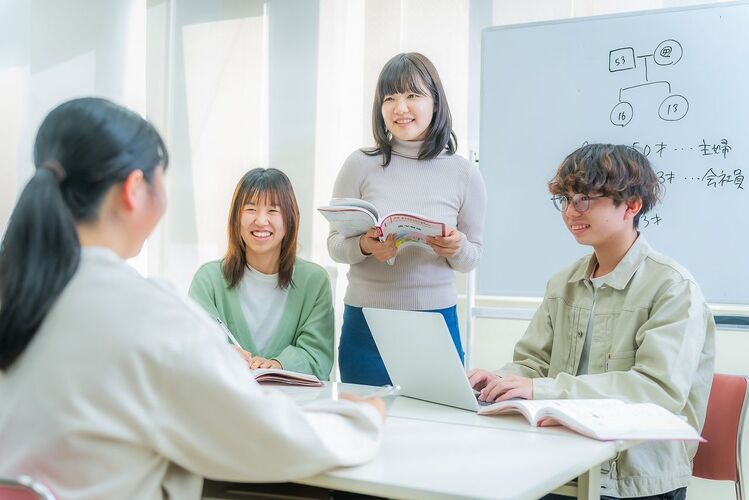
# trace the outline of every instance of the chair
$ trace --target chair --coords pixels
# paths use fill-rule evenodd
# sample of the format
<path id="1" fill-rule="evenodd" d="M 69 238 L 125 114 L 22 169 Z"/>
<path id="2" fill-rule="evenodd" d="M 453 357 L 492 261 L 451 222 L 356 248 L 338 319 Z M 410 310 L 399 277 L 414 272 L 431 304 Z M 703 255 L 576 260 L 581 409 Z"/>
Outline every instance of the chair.
<path id="1" fill-rule="evenodd" d="M 16 478 L 0 478 L 0 499 L 5 500 L 55 500 L 53 493 L 45 486 L 29 476 L 24 475 Z"/>
<path id="2" fill-rule="evenodd" d="M 745 500 L 741 458 L 741 442 L 744 420 L 747 410 L 747 378 L 743 376 L 715 374 L 713 380 L 707 408 L 707 412 L 702 434 L 708 442 L 700 443 L 693 462 L 693 476 L 706 479 L 734 481 L 735 485 L 737 500 Z"/>

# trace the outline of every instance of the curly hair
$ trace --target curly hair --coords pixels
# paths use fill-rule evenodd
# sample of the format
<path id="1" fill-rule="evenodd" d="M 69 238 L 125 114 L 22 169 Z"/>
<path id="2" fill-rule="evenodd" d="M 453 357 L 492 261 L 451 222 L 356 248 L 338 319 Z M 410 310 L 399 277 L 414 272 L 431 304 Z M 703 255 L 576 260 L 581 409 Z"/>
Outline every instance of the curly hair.
<path id="1" fill-rule="evenodd" d="M 643 207 L 634 219 L 634 228 L 638 227 L 640 216 L 648 212 L 661 199 L 662 187 L 648 159 L 641 153 L 632 147 L 624 145 L 600 144 L 587 144 L 577 149 L 566 157 L 559 166 L 555 175 L 548 183 L 549 193 L 556 195 L 566 195 L 571 193 L 598 194 L 611 198 L 616 207 L 630 199 L 640 199 Z"/>

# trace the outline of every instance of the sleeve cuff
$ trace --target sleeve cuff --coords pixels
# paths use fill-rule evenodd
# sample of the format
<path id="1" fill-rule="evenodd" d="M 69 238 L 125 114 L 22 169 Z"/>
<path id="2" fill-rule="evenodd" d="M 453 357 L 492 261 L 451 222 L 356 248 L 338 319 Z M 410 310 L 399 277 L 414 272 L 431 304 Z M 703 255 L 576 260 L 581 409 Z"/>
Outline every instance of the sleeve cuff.
<path id="1" fill-rule="evenodd" d="M 355 264 L 359 263 L 363 261 L 367 258 L 367 255 L 363 254 L 360 247 L 359 242 L 359 236 L 354 236 L 356 237 L 351 237 L 344 240 L 344 246 L 347 257 L 347 261 L 351 264 Z"/>
<path id="2" fill-rule="evenodd" d="M 468 248 L 473 245 L 466 240 L 456 255 L 447 259 L 451 268 L 459 272 L 467 273 L 476 267 L 478 260 L 476 257 L 476 251 L 472 248 Z"/>
<path id="3" fill-rule="evenodd" d="M 558 395 L 554 387 L 555 380 L 551 378 L 546 377 L 544 378 L 536 378 L 532 379 L 533 391 L 533 400 L 552 399 L 557 399 Z"/>
<path id="4" fill-rule="evenodd" d="M 288 347 L 276 356 L 270 359 L 278 361 L 282 365 L 282 369 L 291 371 L 302 372 L 306 371 L 304 367 L 298 361 L 298 357 L 293 352 L 289 352 Z"/>

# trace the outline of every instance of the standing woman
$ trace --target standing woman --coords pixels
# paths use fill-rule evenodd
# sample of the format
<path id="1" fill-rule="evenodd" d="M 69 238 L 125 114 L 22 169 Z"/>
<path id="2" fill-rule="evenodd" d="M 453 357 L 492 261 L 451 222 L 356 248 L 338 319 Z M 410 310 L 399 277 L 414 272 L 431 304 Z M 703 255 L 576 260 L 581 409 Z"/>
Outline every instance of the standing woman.
<path id="1" fill-rule="evenodd" d="M 443 222 L 450 228 L 445 237 L 430 237 L 427 241 L 433 251 L 415 246 L 402 247 L 393 265 L 387 263 L 397 252 L 393 236 L 380 242 L 374 229 L 362 236 L 346 238 L 332 229 L 327 240 L 329 252 L 334 261 L 350 264 L 339 353 L 341 379 L 346 382 L 378 385 L 389 383 L 389 378 L 362 312 L 362 307 L 440 312 L 444 317 L 458 352 L 463 359 L 456 307 L 457 298 L 454 286 L 454 270 L 465 272 L 474 269 L 480 259 L 486 192 L 479 169 L 456 154 L 457 142 L 445 93 L 436 69 L 426 57 L 418 53 L 401 53 L 389 60 L 381 71 L 376 88 L 372 114 L 373 134 L 377 147 L 354 151 L 345 162 L 336 180 L 333 197 L 359 198 L 375 204 L 380 214 L 395 211 L 414 212 Z"/>
<path id="2" fill-rule="evenodd" d="M 165 210 L 164 171 L 167 164 L 167 150 L 155 129 L 139 115 L 103 99 L 85 98 L 62 103 L 45 118 L 36 137 L 34 152 L 35 172 L 15 205 L 0 251 L 0 476 L 32 475 L 65 499 L 139 498 L 199 499 L 203 477 L 233 481 L 285 481 L 314 474 L 332 467 L 361 463 L 376 454 L 383 402 L 326 401 L 302 408 L 279 393 L 262 390 L 248 374 L 242 358 L 227 345 L 220 329 L 205 313 L 164 286 L 143 278 L 124 261 L 137 254 Z"/>
<path id="3" fill-rule="evenodd" d="M 299 225 L 299 210 L 290 179 L 280 170 L 256 168 L 246 173 L 239 182 L 233 195 L 228 222 L 228 250 L 223 259 L 204 264 L 195 274 L 189 293 L 210 315 L 224 323 L 241 345 L 241 351 L 251 368 L 281 368 L 314 375 L 321 379 L 328 379 L 333 361 L 334 318 L 331 289 L 326 271 L 321 267 L 296 256 Z"/>

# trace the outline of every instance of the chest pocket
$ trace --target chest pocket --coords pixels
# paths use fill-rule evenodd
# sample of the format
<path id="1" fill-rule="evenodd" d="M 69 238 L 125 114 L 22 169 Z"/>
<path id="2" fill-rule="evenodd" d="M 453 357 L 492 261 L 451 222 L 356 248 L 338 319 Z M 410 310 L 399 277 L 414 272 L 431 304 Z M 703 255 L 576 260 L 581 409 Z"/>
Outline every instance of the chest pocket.
<path id="1" fill-rule="evenodd" d="M 605 369 L 606 372 L 620 371 L 628 371 L 634 364 L 636 351 L 627 351 L 625 352 L 610 353 L 606 354 Z"/>

